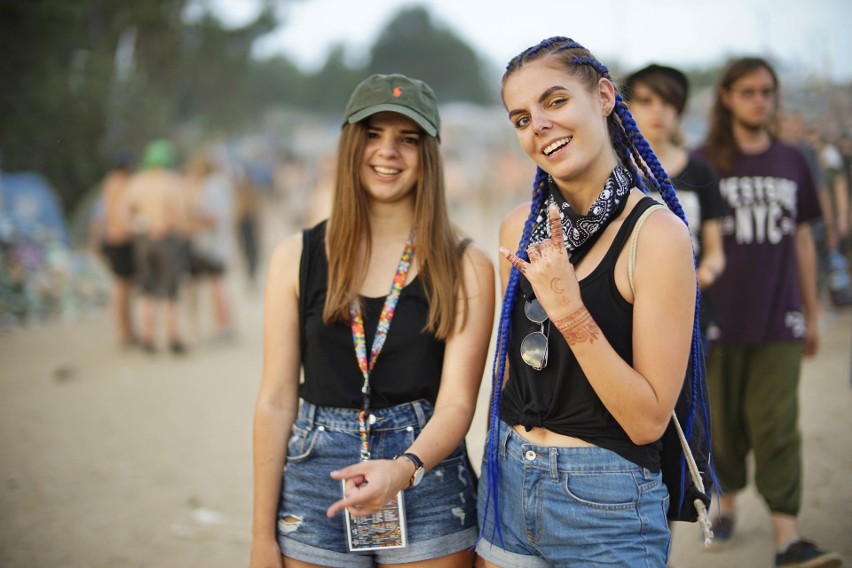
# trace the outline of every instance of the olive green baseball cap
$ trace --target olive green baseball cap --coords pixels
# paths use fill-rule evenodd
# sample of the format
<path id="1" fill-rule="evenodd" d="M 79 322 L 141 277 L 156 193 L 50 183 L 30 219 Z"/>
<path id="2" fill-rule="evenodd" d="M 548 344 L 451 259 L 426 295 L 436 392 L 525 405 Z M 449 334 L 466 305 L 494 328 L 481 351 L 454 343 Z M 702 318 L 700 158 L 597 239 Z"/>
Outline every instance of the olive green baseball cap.
<path id="1" fill-rule="evenodd" d="M 428 134 L 440 140 L 440 117 L 434 92 L 426 83 L 398 74 L 383 75 L 375 74 L 360 83 L 351 96 L 344 113 L 344 125 L 358 122 L 379 112 L 394 112 L 406 116 L 416 123 Z"/>

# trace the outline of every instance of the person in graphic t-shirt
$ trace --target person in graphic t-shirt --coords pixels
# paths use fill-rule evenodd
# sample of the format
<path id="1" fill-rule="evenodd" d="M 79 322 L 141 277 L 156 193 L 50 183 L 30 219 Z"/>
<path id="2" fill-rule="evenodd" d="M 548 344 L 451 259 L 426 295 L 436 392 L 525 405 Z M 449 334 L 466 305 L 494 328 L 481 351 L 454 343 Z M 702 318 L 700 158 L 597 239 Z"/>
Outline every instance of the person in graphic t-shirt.
<path id="1" fill-rule="evenodd" d="M 724 270 L 725 261 L 719 220 L 728 213 L 727 206 L 719 191 L 718 178 L 710 165 L 704 160 L 688 152 L 683 145 L 679 121 L 688 100 L 688 80 L 682 72 L 669 66 L 652 64 L 630 74 L 622 84 L 623 95 L 640 130 L 670 176 L 692 233 L 695 252 L 699 260 L 696 272 L 701 290 L 708 289 Z M 707 296 L 703 296 L 704 306 L 702 313 L 702 331 L 706 330 L 709 323 L 718 323 Z M 660 200 L 659 193 L 653 193 L 653 197 Z"/>
<path id="2" fill-rule="evenodd" d="M 800 150 L 777 140 L 775 129 L 779 87 L 776 73 L 768 62 L 760 58 L 742 58 L 731 63 L 721 78 L 705 144 L 699 151 L 720 174 L 720 189 L 732 212 L 722 223 L 727 268 L 709 291 L 723 323 L 722 335 L 713 342 L 708 362 L 713 450 L 717 477 L 721 485 L 720 514 L 714 523 L 717 542 L 730 539 L 736 519 L 735 496 L 747 483 L 746 458 L 751 451 L 754 455 L 756 487 L 771 512 L 776 546 L 775 566 L 840 566 L 840 558 L 801 538 L 797 521 L 802 496 L 802 454 L 798 420 L 798 386 L 802 357 L 816 355 L 818 340 L 815 248 L 809 222 L 822 215 L 810 168 Z"/>
<path id="3" fill-rule="evenodd" d="M 406 565 L 469 568 L 476 559 L 472 549 L 478 535 L 474 477 L 463 442 L 473 417 L 493 322 L 495 272 L 486 254 L 451 226 L 445 195 L 440 144 L 440 118 L 434 93 L 426 83 L 400 75 L 373 75 L 357 86 L 344 112 L 330 218 L 280 243 L 271 260 L 265 298 L 264 367 L 255 415 L 254 445 L 255 489 L 251 568 L 291 566 L 388 567 Z M 351 553 L 348 538 L 357 520 L 381 511 L 403 490 L 407 546 L 396 547 L 399 523 L 365 541 L 378 549 Z M 384 526 L 388 512 L 368 518 L 375 526 Z M 387 508 L 395 520 L 399 509 Z"/>

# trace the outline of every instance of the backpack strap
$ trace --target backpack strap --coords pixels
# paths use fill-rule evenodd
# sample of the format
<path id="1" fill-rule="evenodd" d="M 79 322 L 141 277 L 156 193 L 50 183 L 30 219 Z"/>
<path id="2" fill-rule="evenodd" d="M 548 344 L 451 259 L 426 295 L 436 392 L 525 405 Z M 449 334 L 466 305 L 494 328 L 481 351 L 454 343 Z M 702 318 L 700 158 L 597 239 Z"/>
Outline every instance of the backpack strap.
<path id="1" fill-rule="evenodd" d="M 705 493 L 704 483 L 690 447 L 674 410 L 672 411 L 672 418 L 692 480 L 696 487 L 701 493 Z M 631 290 L 635 294 L 634 280 L 635 260 L 639 231 L 650 214 L 659 209 L 667 209 L 664 205 L 656 204 L 647 208 L 638 219 L 632 232 L 628 260 L 628 278 Z M 700 499 L 695 499 L 694 503 L 698 516 L 698 521 L 703 530 L 705 547 L 712 543 L 713 533 L 705 505 Z"/>
<path id="2" fill-rule="evenodd" d="M 701 493 L 705 493 L 705 489 L 701 475 L 688 442 L 684 434 L 676 414 L 673 410 L 672 416 L 672 420 L 676 429 L 692 480 L 696 487 Z M 704 543 L 705 547 L 709 547 L 712 542 L 713 536 L 712 528 L 704 502 L 700 498 L 695 498 L 694 503 L 698 517 L 698 522 L 702 529 L 704 537 Z"/>
<path id="3" fill-rule="evenodd" d="M 639 232 L 644 223 L 652 212 L 662 209 L 667 209 L 663 204 L 655 204 L 648 207 L 637 220 L 630 238 L 630 245 L 628 261 L 628 279 L 631 290 L 635 296 L 634 276 L 636 249 L 637 247 Z"/>

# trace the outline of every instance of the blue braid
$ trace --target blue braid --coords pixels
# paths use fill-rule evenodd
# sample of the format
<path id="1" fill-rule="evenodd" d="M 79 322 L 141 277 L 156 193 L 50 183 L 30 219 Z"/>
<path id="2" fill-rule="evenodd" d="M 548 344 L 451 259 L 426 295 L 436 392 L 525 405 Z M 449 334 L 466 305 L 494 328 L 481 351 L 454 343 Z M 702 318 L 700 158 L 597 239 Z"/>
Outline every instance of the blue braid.
<path id="1" fill-rule="evenodd" d="M 620 94 L 617 94 L 614 110 L 620 121 L 621 126 L 624 131 L 624 137 L 620 141 L 626 145 L 627 152 L 631 157 L 631 162 L 634 166 L 631 171 L 636 172 L 636 165 L 640 168 L 644 176 L 637 176 L 638 179 L 647 180 L 660 192 L 660 188 L 656 176 L 649 170 L 644 159 L 640 160 L 636 158 L 642 156 L 643 148 L 642 150 L 641 145 L 645 140 L 641 134 L 632 116 L 623 101 Z M 644 152 L 652 152 L 650 147 L 645 143 Z"/>
<path id="2" fill-rule="evenodd" d="M 614 148 L 621 163 L 628 169 L 632 176 L 634 185 L 644 193 L 648 193 L 643 176 L 639 175 L 634 163 L 630 149 L 629 141 L 626 134 L 616 119 L 609 122 L 609 130 L 614 142 Z"/>
<path id="3" fill-rule="evenodd" d="M 638 162 L 647 180 L 651 182 L 660 193 L 670 210 L 678 216 L 684 223 L 688 224 L 673 186 L 668 176 L 645 138 L 640 131 L 620 94 L 616 94 L 616 111 L 626 132 L 641 158 L 641 161 L 634 158 L 634 162 Z"/>
<path id="4" fill-rule="evenodd" d="M 609 71 L 607 67 L 592 57 L 588 56 L 584 56 L 580 57 L 577 57 L 572 60 L 572 63 L 576 65 L 588 65 L 594 68 L 598 73 L 601 77 L 609 78 Z"/>
<path id="5" fill-rule="evenodd" d="M 554 36 L 543 40 L 537 45 L 529 48 L 508 62 L 506 69 L 510 69 L 522 62 L 534 58 L 540 51 L 545 50 L 556 44 L 563 44 L 557 50 L 570 49 L 584 49 L 583 46 L 577 43 L 570 38 L 563 36 Z"/>
<path id="6" fill-rule="evenodd" d="M 488 489 L 483 518 L 487 519 L 491 499 L 494 498 L 494 525 L 491 537 L 493 543 L 495 534 L 503 546 L 502 526 L 499 521 L 499 501 L 497 497 L 499 478 L 500 408 L 500 400 L 505 372 L 509 345 L 511 337 L 511 318 L 520 278 L 520 273 L 513 265 L 511 269 L 506 291 L 503 300 L 498 329 L 498 335 L 493 364 L 487 451 L 488 458 L 486 466 Z M 541 168 L 537 168 L 533 189 L 530 213 L 526 221 L 516 255 L 524 260 L 528 259 L 526 249 L 529 243 L 534 223 L 545 201 L 547 194 L 547 174 Z M 486 522 L 482 523 L 480 538 L 484 535 Z"/>

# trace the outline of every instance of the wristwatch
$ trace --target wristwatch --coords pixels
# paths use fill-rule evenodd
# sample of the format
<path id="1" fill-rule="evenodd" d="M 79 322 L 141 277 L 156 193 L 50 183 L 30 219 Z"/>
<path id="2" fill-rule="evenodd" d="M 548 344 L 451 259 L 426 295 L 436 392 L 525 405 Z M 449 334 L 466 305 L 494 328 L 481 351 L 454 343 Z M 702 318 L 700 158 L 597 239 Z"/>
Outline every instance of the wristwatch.
<path id="1" fill-rule="evenodd" d="M 394 458 L 395 460 L 402 457 L 406 458 L 414 464 L 415 469 L 410 479 L 408 489 L 417 486 L 421 481 L 425 472 L 423 462 L 419 457 L 412 453 L 404 453 L 399 455 Z"/>

